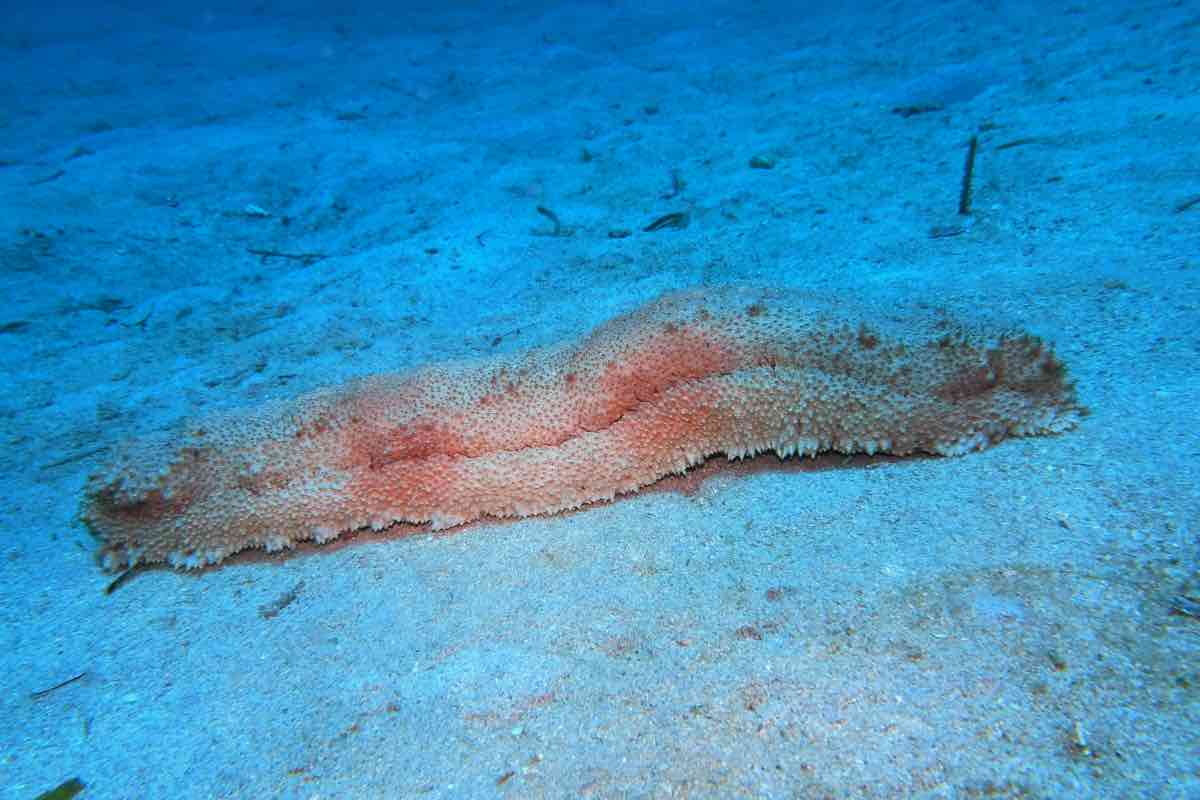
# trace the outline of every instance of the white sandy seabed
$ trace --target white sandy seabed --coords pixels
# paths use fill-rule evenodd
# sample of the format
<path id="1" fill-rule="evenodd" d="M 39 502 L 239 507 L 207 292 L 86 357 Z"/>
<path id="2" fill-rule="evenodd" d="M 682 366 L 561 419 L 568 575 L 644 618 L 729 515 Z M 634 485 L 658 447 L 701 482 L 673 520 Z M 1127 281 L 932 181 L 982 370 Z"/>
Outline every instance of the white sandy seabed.
<path id="1" fill-rule="evenodd" d="M 1200 549 L 1196 475 L 1200 272 L 1200 11 L 1187 2 L 1061 4 L 961 2 L 817 6 L 780 2 L 506 4 L 331 8 L 285 2 L 137 12 L 124 5 L 8 9 L 0 40 L 0 477 L 0 665 L 0 800 L 25 800 L 78 776 L 83 798 L 734 797 L 793 798 L 1200 798 Z M 1055 342 L 1092 413 L 1073 433 L 1013 441 L 972 456 L 718 474 L 691 491 L 653 491 L 569 515 L 476 526 L 456 534 L 370 537 L 284 559 L 245 560 L 197 574 L 147 570 L 106 596 L 92 538 L 76 518 L 83 483 L 117 441 L 195 414 L 253 404 L 362 374 L 528 347 L 574 335 L 669 288 L 725 282 L 799 286 L 864 303 L 943 308 L 958 318 L 1027 328 Z M 965 151 L 977 139 L 971 214 L 957 214 Z M 678 224 L 643 230 L 670 213 Z"/>

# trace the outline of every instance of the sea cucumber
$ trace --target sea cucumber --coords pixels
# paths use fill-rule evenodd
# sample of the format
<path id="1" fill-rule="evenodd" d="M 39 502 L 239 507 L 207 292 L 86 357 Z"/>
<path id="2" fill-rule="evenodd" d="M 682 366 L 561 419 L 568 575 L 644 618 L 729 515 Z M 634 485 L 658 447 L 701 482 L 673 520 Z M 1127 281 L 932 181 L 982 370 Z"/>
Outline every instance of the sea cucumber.
<path id="1" fill-rule="evenodd" d="M 602 325 L 577 341 L 478 360 L 429 365 L 406 373 L 376 375 L 247 411 L 185 422 L 171 431 L 126 443 L 87 484 L 81 516 L 101 543 L 100 560 L 109 570 L 162 561 L 183 569 L 212 564 L 248 547 L 275 551 L 308 539 L 323 543 L 349 531 L 408 522 L 446 528 L 480 518 L 550 514 L 628 493 L 721 452 L 733 459 L 771 450 L 782 457 L 822 452 L 956 455 L 985 447 L 1006 437 L 1061 432 L 1075 425 L 1083 411 L 1062 364 L 1042 341 L 1026 333 L 969 330 L 933 312 L 891 309 L 863 318 L 865 309 L 795 290 L 707 286 L 667 295 Z"/>

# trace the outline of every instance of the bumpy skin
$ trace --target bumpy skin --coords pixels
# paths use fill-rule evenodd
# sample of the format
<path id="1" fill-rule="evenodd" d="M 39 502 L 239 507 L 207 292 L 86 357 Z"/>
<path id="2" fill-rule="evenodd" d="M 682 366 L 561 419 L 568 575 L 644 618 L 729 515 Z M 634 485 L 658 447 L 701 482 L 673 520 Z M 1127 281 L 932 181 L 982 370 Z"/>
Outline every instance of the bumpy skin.
<path id="1" fill-rule="evenodd" d="M 961 454 L 1011 436 L 1060 432 L 1073 426 L 1082 412 L 1061 363 L 1032 335 L 971 333 L 931 315 L 881 316 L 868 322 L 826 300 L 790 290 L 720 287 L 670 294 L 601 326 L 579 341 L 484 360 L 433 365 L 403 374 L 375 376 L 241 414 L 188 423 L 174 432 L 127 444 L 88 484 L 82 517 L 102 543 L 101 559 L 109 570 L 162 561 L 183 569 L 214 563 L 246 547 L 276 550 L 303 540 L 328 541 L 347 531 L 410 521 L 443 529 L 485 516 L 505 517 L 552 513 L 630 492 L 719 452 L 733 458 L 770 450 L 784 456 L 824 451 Z"/>

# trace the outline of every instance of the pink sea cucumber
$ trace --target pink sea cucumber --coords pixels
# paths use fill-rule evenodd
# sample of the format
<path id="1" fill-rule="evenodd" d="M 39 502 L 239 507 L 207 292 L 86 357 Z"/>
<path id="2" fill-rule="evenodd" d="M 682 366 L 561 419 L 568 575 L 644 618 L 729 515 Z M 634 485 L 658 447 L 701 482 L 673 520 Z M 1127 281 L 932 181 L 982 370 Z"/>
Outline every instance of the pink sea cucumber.
<path id="1" fill-rule="evenodd" d="M 1060 432 L 1074 426 L 1082 411 L 1063 366 L 1040 340 L 1028 334 L 969 331 L 934 314 L 884 312 L 866 320 L 860 311 L 797 290 L 718 287 L 668 294 L 569 343 L 480 360 L 437 364 L 400 374 L 380 375 L 237 414 L 188 422 L 176 430 L 126 444 L 88 483 L 82 517 L 101 541 L 103 562 L 110 570 L 159 561 L 186 568 L 211 564 L 247 547 L 276 550 L 304 540 L 327 541 L 349 531 L 411 522 L 446 528 L 485 516 L 504 517 L 554 513 L 635 490 L 721 452 L 732 458 L 773 450 L 781 456 L 816 454 L 820 451 L 961 454 L 1010 436 Z"/>

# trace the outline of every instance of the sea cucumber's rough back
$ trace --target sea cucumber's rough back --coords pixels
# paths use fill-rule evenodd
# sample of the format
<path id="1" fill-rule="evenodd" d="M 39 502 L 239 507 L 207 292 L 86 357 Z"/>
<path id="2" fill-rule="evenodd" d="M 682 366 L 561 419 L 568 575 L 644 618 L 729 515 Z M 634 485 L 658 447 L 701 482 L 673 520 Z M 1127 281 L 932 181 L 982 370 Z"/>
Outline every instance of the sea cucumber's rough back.
<path id="1" fill-rule="evenodd" d="M 128 444 L 88 482 L 82 516 L 102 543 L 102 562 L 110 569 L 164 561 L 181 568 L 211 564 L 247 547 L 277 550 L 304 540 L 327 541 L 347 531 L 406 522 L 448 527 L 486 516 L 505 517 L 552 513 L 629 492 L 720 452 L 735 458 L 773 449 L 782 456 L 815 454 L 819 451 L 960 454 L 987 446 L 1006 437 L 1059 432 L 1074 426 L 1082 412 L 1063 366 L 1039 339 L 1023 333 L 969 331 L 931 314 L 859 316 L 851 310 L 798 291 L 720 286 L 670 294 L 601 326 L 577 342 L 482 360 L 434 365 L 403 374 L 377 376 L 242 413 L 189 422 L 173 432 Z"/>

